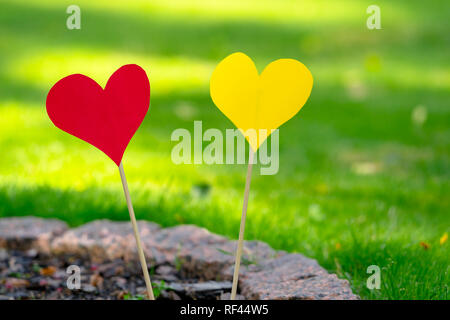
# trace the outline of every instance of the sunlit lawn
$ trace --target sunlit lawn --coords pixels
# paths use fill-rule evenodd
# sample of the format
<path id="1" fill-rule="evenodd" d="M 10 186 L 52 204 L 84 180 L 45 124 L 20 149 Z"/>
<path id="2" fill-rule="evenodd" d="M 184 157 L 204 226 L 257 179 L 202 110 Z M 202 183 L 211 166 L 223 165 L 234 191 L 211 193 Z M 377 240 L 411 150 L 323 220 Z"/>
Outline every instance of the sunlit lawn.
<path id="1" fill-rule="evenodd" d="M 298 59 L 310 68 L 315 80 L 312 96 L 300 113 L 280 129 L 280 172 L 273 176 L 260 176 L 258 164 L 254 172 L 245 238 L 266 241 L 275 248 L 302 253 L 315 258 L 330 271 L 350 280 L 355 291 L 364 298 L 403 299 L 448 299 L 450 250 L 448 241 L 440 245 L 440 238 L 449 230 L 450 122 L 450 76 L 448 20 L 450 5 L 449 1 L 377 1 L 382 11 L 382 30 L 369 31 L 365 26 L 366 7 L 374 1 L 227 1 L 219 2 L 181 1 L 76 1 L 82 12 L 82 29 L 70 31 L 65 28 L 66 10 L 71 1 L 0 1 L 0 216 L 33 215 L 62 218 L 74 226 L 96 218 L 128 220 L 117 167 L 99 151 L 53 127 L 45 112 L 45 96 L 53 83 L 70 73 L 84 73 L 104 85 L 112 72 L 123 64 L 138 63 L 148 72 L 151 84 L 151 111 L 126 152 L 124 162 L 138 218 L 153 220 L 165 226 L 183 223 L 193 223 L 233 238 L 237 238 L 246 165 L 176 165 L 172 163 L 170 134 L 177 128 L 193 129 L 193 120 L 202 120 L 204 128 L 233 128 L 231 124 L 213 104 L 209 97 L 209 77 L 215 65 L 228 54 L 242 50 L 254 59 L 260 71 L 272 60 L 286 57 Z M 374 264 L 382 269 L 381 290 L 366 289 L 367 267 Z"/>

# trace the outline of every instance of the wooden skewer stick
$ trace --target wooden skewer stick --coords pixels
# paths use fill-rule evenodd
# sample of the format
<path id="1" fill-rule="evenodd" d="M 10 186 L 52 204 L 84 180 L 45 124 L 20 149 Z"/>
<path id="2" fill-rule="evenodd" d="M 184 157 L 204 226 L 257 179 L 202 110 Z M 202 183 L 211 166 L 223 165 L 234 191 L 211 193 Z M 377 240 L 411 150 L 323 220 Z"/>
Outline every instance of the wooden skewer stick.
<path id="1" fill-rule="evenodd" d="M 235 300 L 237 290 L 239 273 L 240 263 L 242 253 L 244 236 L 246 216 L 250 187 L 252 170 L 253 158 L 255 152 L 250 148 L 249 160 L 248 167 L 244 195 L 243 207 L 242 212 L 240 227 L 239 237 L 238 244 L 236 252 L 235 265 L 233 279 L 232 289 L 231 296 L 231 300 Z"/>
<path id="2" fill-rule="evenodd" d="M 147 292 L 148 298 L 151 300 L 155 300 L 149 275 L 145 257 L 141 244 L 138 228 L 133 208 L 129 191 L 126 177 L 124 171 L 122 161 L 119 166 L 119 170 L 121 179 L 130 217 L 132 224 L 137 246 L 140 262 L 144 276 Z"/>

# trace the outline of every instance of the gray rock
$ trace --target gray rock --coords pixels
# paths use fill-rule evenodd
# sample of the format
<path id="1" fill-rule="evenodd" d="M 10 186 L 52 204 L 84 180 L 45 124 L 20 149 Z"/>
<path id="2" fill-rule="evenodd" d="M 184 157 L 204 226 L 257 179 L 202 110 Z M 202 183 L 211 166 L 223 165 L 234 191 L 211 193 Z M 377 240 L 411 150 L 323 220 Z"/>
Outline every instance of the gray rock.
<path id="1" fill-rule="evenodd" d="M 97 291 L 97 288 L 95 286 L 88 284 L 84 284 L 81 289 L 83 289 L 81 290 L 87 293 L 93 293 Z"/>
<path id="2" fill-rule="evenodd" d="M 229 292 L 225 292 L 227 293 L 222 293 L 220 296 L 219 300 L 231 300 L 231 293 Z M 235 300 L 245 300 L 245 297 L 239 294 L 236 294 Z"/>
<path id="3" fill-rule="evenodd" d="M 230 291 L 231 289 L 232 283 L 229 281 L 215 282 L 217 281 L 206 281 L 208 282 L 188 283 L 170 283 L 166 286 L 177 293 L 177 294 L 185 296 L 196 299 L 214 299 L 221 296 L 225 291 Z"/>
<path id="4" fill-rule="evenodd" d="M 307 258 L 299 254 L 287 254 L 278 258 L 265 261 L 257 269 L 251 266 L 243 268 L 239 280 L 241 292 L 247 299 L 264 299 L 277 300 L 282 299 L 297 300 L 354 300 L 359 298 L 352 293 L 347 281 L 339 279 L 333 274 L 328 274 L 326 270 L 319 266 L 315 260 Z"/>
<path id="5" fill-rule="evenodd" d="M 108 220 L 98 220 L 66 232 L 62 236 L 55 239 L 51 244 L 52 253 L 59 255 L 69 255 L 87 259 L 97 263 L 102 263 L 106 261 L 111 261 L 115 259 L 133 260 L 137 260 L 136 244 L 132 227 L 130 222 L 115 222 Z M 159 225 L 149 222 L 139 221 L 138 226 L 142 240 L 146 239 L 159 229 Z M 147 259 L 152 257 L 147 251 Z"/>
<path id="6" fill-rule="evenodd" d="M 171 288 L 172 290 L 180 292 L 201 292 L 212 291 L 231 290 L 232 283 L 229 281 L 218 282 L 214 281 L 205 281 L 207 282 L 191 283 L 169 283 L 167 286 Z"/>
<path id="7" fill-rule="evenodd" d="M 165 276 L 166 275 L 171 275 L 176 274 L 176 269 L 174 267 L 166 265 L 162 265 L 162 266 L 157 267 L 155 271 L 157 274 Z"/>
<path id="8" fill-rule="evenodd" d="M 56 219 L 46 219 L 34 217 L 13 217 L 9 218 L 4 218 L 0 219 L 0 248 L 23 250 L 35 249 L 40 253 L 48 254 L 50 251 L 50 244 L 53 238 L 62 234 L 67 230 L 67 225 L 66 223 Z"/>
<path id="9" fill-rule="evenodd" d="M 6 249 L 2 248 L 0 248 L 0 260 L 6 260 L 9 256 L 9 255 Z"/>
<path id="10" fill-rule="evenodd" d="M 158 267 L 157 267 L 155 271 L 155 274 L 151 277 L 154 279 L 159 280 L 163 280 L 167 282 L 174 282 L 180 280 L 177 276 L 177 270 L 172 266 L 166 265 L 162 265 Z"/>
<path id="11" fill-rule="evenodd" d="M 203 280 L 210 280 L 220 278 L 221 272 L 224 268 L 232 264 L 234 259 L 232 255 L 225 254 L 219 250 L 227 245 L 228 240 L 221 236 L 211 233 L 205 229 L 190 225 L 183 225 L 161 230 L 153 242 L 153 248 L 158 252 L 157 259 L 157 263 L 170 263 L 175 265 L 185 277 L 190 277 L 199 276 Z M 146 248 L 151 246 L 146 243 Z"/>
<path id="12" fill-rule="evenodd" d="M 193 277 L 202 280 L 214 280 L 219 281 L 232 279 L 232 272 L 227 272 L 230 267 L 234 265 L 234 258 L 237 242 L 228 240 L 227 238 L 212 233 L 205 229 L 190 225 L 182 225 L 174 227 L 162 229 L 157 234 L 155 239 L 146 239 L 145 247 L 154 249 L 152 252 L 157 264 L 175 263 L 176 267 L 180 269 L 184 277 Z M 278 256 L 284 254 L 283 252 L 276 252 L 265 243 L 258 241 L 245 241 L 242 260 L 244 264 L 254 264 L 260 261 Z"/>
<path id="13" fill-rule="evenodd" d="M 182 225 L 163 229 L 154 223 L 138 221 L 140 232 L 149 267 L 156 266 L 156 273 L 154 279 L 164 279 L 175 294 L 164 293 L 164 298 L 175 297 L 202 299 L 228 299 L 234 268 L 236 242 L 212 233 L 205 229 L 190 225 Z M 142 273 L 138 261 L 134 236 L 130 222 L 115 222 L 107 220 L 95 221 L 65 232 L 66 226 L 61 221 L 33 218 L 0 218 L 0 247 L 18 248 L 26 250 L 39 248 L 39 252 L 45 248 L 61 258 L 68 257 L 67 261 L 76 257 L 87 259 L 95 263 L 102 263 L 98 270 L 105 278 L 117 277 L 123 281 L 119 287 L 127 288 L 126 280 L 120 277 L 126 274 L 141 277 Z M 252 299 L 359 299 L 352 292 L 347 281 L 339 279 L 334 274 L 330 274 L 315 261 L 300 254 L 290 254 L 283 251 L 276 251 L 261 241 L 245 241 L 239 279 L 239 298 Z M 190 280 L 184 283 L 182 279 Z"/>
<path id="14" fill-rule="evenodd" d="M 178 294 L 177 294 L 173 291 L 162 291 L 161 293 L 161 297 L 165 299 L 174 300 L 182 300 Z"/>

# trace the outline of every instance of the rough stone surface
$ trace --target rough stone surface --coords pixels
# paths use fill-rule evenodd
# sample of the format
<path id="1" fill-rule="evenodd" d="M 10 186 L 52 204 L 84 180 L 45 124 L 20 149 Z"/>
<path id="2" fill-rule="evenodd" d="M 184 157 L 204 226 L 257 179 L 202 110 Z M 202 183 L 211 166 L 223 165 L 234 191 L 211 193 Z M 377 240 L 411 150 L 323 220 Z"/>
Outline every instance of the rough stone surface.
<path id="1" fill-rule="evenodd" d="M 14 249 L 33 249 L 38 242 L 26 240 L 38 238 L 43 234 L 47 234 L 47 247 L 53 258 L 62 261 L 81 259 L 95 266 L 95 272 L 81 290 L 90 297 L 100 297 L 101 291 L 98 287 L 98 282 L 117 291 L 122 289 L 128 292 L 144 292 L 136 249 L 135 241 L 130 222 L 114 222 L 107 220 L 98 220 L 65 232 L 65 224 L 57 221 L 31 218 L 0 219 L 0 242 L 4 239 L 15 239 Z M 166 287 L 161 294 L 161 298 L 172 299 L 228 299 L 234 267 L 234 254 L 237 242 L 212 233 L 205 229 L 190 225 L 184 225 L 168 228 L 161 228 L 154 223 L 138 221 L 140 232 L 149 267 L 154 268 L 153 281 L 162 281 Z M 347 281 L 339 279 L 318 265 L 316 261 L 299 254 L 290 254 L 283 251 L 276 251 L 261 241 L 245 241 L 239 279 L 239 297 L 243 299 L 359 299 L 352 292 Z M 41 228 L 39 233 L 27 225 L 31 223 L 35 226 L 35 221 L 39 221 Z M 28 260 L 33 253 L 28 251 L 26 255 Z M 129 281 L 139 282 L 130 287 Z M 118 297 L 115 293 L 108 298 Z M 14 233 L 17 228 L 19 236 Z M 97 274 L 101 277 L 95 278 Z"/>
<path id="2" fill-rule="evenodd" d="M 131 224 L 130 222 L 115 222 L 107 220 L 98 220 L 86 224 L 78 228 L 72 229 L 52 241 L 51 246 L 52 253 L 58 255 L 68 255 L 86 259 L 99 263 L 116 259 L 123 259 L 127 261 L 137 259 L 137 254 L 135 240 Z M 159 229 L 159 226 L 153 223 L 142 221 L 138 221 L 138 226 L 142 239 L 144 239 L 150 236 Z"/>
<path id="3" fill-rule="evenodd" d="M 229 281 L 218 282 L 214 281 L 205 281 L 207 282 L 191 283 L 169 283 L 168 286 L 174 291 L 179 294 L 183 295 L 187 295 L 192 298 L 196 298 L 199 294 L 206 298 L 207 297 L 214 299 L 221 296 L 224 291 L 230 291 L 233 284 Z"/>
<path id="4" fill-rule="evenodd" d="M 34 217 L 13 217 L 9 218 L 4 218 L 0 219 L 0 248 L 19 250 L 27 250 L 32 249 L 37 250 L 41 253 L 50 253 L 50 244 L 53 238 L 64 233 L 67 229 L 67 224 L 61 221 L 53 219 L 46 219 Z"/>
<path id="5" fill-rule="evenodd" d="M 287 254 L 278 258 L 264 261 L 259 265 L 251 265 L 243 268 L 239 280 L 239 284 L 242 294 L 248 299 L 268 299 L 273 300 L 284 299 L 317 300 L 324 299 L 328 300 L 335 299 L 357 299 L 357 296 L 353 294 L 347 281 L 338 279 L 336 275 L 327 273 L 324 269 L 319 266 L 315 260 L 307 258 L 299 254 Z"/>
<path id="6" fill-rule="evenodd" d="M 165 229 L 156 234 L 155 240 L 145 239 L 144 244 L 145 248 L 153 248 L 153 257 L 157 264 L 170 263 L 175 262 L 181 265 L 184 276 L 189 277 L 195 277 L 201 280 L 232 280 L 232 273 L 225 271 L 234 264 L 234 254 L 236 246 L 235 242 L 230 241 L 224 237 L 211 233 L 205 229 L 190 225 L 183 225 Z M 278 254 L 267 245 L 258 241 L 251 241 L 245 243 L 243 257 L 242 261 L 250 261 L 262 259 L 272 256 L 276 256 Z"/>
<path id="7" fill-rule="evenodd" d="M 222 293 L 219 298 L 219 300 L 231 300 L 231 292 L 225 292 L 227 293 Z M 243 295 L 237 294 L 236 293 L 235 300 L 245 300 L 245 297 Z"/>

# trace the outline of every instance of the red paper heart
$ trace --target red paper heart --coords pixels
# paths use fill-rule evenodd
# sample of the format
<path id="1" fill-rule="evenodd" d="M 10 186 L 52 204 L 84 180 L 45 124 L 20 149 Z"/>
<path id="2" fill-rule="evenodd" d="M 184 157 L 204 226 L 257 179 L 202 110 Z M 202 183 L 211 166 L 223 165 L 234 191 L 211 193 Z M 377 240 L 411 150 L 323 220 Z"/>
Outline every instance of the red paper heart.
<path id="1" fill-rule="evenodd" d="M 104 89 L 89 77 L 79 74 L 70 75 L 58 81 L 49 91 L 46 102 L 47 112 L 54 125 L 64 131 L 85 141 L 101 150 L 119 166 L 125 150 L 131 139 L 142 122 L 149 108 L 150 96 L 150 86 L 148 78 L 144 70 L 137 65 L 132 64 L 121 67 L 110 77 Z"/>

